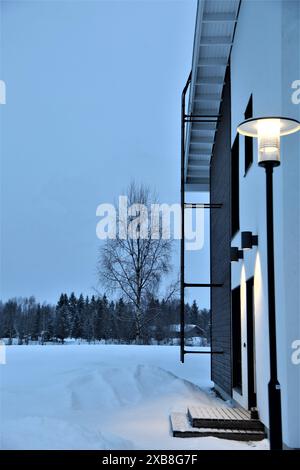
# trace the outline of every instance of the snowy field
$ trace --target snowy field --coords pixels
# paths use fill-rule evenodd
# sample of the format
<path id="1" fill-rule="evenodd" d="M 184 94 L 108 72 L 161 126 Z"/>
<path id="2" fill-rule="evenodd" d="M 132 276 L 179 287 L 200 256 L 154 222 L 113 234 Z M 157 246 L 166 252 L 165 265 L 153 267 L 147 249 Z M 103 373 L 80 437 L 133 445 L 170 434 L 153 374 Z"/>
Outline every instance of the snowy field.
<path id="1" fill-rule="evenodd" d="M 267 440 L 256 443 L 241 443 L 209 437 L 188 439 L 173 438 L 170 433 L 169 415 L 171 411 L 185 411 L 188 404 L 207 404 L 228 406 L 210 391 L 210 355 L 189 355 L 184 365 L 179 363 L 179 352 L 177 347 L 167 346 L 72 345 L 66 346 L 10 346 L 6 348 L 6 365 L 0 365 L 0 449 L 248 449 L 268 449 Z"/>

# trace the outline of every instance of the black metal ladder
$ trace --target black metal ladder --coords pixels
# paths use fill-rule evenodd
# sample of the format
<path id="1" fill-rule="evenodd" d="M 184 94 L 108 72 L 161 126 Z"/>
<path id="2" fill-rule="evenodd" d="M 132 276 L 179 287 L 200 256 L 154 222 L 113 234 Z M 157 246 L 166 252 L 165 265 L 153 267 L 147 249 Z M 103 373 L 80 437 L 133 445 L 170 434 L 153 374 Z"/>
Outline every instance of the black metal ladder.
<path id="1" fill-rule="evenodd" d="M 186 123 L 199 122 L 199 123 L 206 122 L 214 123 L 219 121 L 220 115 L 202 115 L 186 114 L 186 95 L 191 82 L 192 72 L 191 72 L 182 93 L 181 102 L 181 235 L 180 258 L 180 359 L 183 364 L 185 354 L 223 354 L 223 351 L 193 351 L 185 349 L 185 288 L 200 287 L 220 287 L 224 284 L 216 283 L 191 283 L 185 282 L 185 238 L 184 234 L 185 214 L 185 209 L 195 209 L 199 208 L 208 209 L 222 208 L 222 203 L 185 203 L 185 145 Z"/>

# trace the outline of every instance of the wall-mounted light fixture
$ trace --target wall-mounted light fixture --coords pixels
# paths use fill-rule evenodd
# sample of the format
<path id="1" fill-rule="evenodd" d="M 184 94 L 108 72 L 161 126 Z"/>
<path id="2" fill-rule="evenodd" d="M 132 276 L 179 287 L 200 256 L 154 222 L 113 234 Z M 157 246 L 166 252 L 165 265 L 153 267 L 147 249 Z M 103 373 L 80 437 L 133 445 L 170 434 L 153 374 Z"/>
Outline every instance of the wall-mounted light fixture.
<path id="1" fill-rule="evenodd" d="M 277 374 L 277 353 L 276 330 L 275 280 L 274 259 L 274 233 L 273 210 L 273 168 L 280 165 L 280 137 L 296 132 L 300 130 L 300 122 L 292 118 L 280 117 L 260 117 L 249 119 L 243 122 L 238 126 L 237 131 L 241 134 L 258 139 L 258 165 L 265 167 L 266 177 L 266 214 L 267 236 L 267 261 L 268 283 L 268 311 L 269 333 L 270 375 L 270 380 L 268 386 L 269 412 L 270 449 L 282 450 L 282 429 L 281 406 L 281 392 Z"/>
<path id="2" fill-rule="evenodd" d="M 237 262 L 241 259 L 243 259 L 243 251 L 238 249 L 238 247 L 231 247 L 231 261 L 235 261 Z"/>
<path id="3" fill-rule="evenodd" d="M 247 250 L 252 249 L 253 246 L 257 246 L 258 244 L 258 237 L 257 235 L 253 235 L 252 232 L 248 231 L 245 231 L 241 232 L 241 247 L 243 250 Z"/>

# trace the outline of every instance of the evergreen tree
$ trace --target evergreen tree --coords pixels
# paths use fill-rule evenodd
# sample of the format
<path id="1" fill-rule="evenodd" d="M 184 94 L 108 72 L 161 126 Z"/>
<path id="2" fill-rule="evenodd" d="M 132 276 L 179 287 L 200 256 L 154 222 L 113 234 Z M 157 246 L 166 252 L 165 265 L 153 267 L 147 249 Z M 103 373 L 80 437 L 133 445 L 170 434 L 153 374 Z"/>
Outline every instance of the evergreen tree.
<path id="1" fill-rule="evenodd" d="M 44 343 L 44 341 L 48 341 L 52 339 L 54 335 L 54 314 L 52 306 L 48 305 L 44 305 L 41 307 L 42 313 L 42 322 L 41 335 L 42 343 Z"/>
<path id="2" fill-rule="evenodd" d="M 158 342 L 162 342 L 164 340 L 168 339 L 170 335 L 170 326 L 167 322 L 167 312 L 168 314 L 167 304 L 164 300 L 160 303 L 158 299 L 155 299 L 155 301 L 156 309 L 157 313 L 154 319 L 155 325 L 156 326 L 155 333 L 155 338 Z"/>
<path id="3" fill-rule="evenodd" d="M 84 299 L 82 294 L 78 297 L 77 306 L 73 319 L 72 333 L 72 337 L 76 339 L 81 339 L 83 336 L 83 319 L 85 304 Z"/>
<path id="4" fill-rule="evenodd" d="M 95 341 L 96 335 L 96 326 L 97 308 L 97 302 L 95 297 L 94 294 L 91 298 L 89 309 L 91 326 L 91 337 L 93 341 Z"/>
<path id="5" fill-rule="evenodd" d="M 77 310 L 77 300 L 74 292 L 72 292 L 69 298 L 69 316 L 70 332 L 70 336 L 73 337 L 74 337 L 74 326 Z"/>
<path id="6" fill-rule="evenodd" d="M 211 314 L 210 310 L 206 309 L 202 309 L 199 314 L 199 326 L 203 329 L 205 334 L 205 338 L 207 339 L 208 344 L 210 344 L 211 328 Z"/>
<path id="7" fill-rule="evenodd" d="M 194 325 L 198 325 L 199 321 L 199 311 L 198 306 L 196 302 L 196 300 L 194 300 L 191 307 L 190 312 L 190 323 Z"/>
<path id="8" fill-rule="evenodd" d="M 69 319 L 68 302 L 68 298 L 66 294 L 61 294 L 61 295 L 56 308 L 55 331 L 55 336 L 60 339 L 63 343 L 65 338 L 69 336 Z"/>
<path id="9" fill-rule="evenodd" d="M 12 300 L 10 300 L 4 305 L 3 312 L 3 329 L 4 337 L 10 338 L 8 344 L 12 344 L 12 340 L 15 335 L 16 330 L 15 329 L 15 325 L 17 309 L 17 305 L 16 301 Z"/>
<path id="10" fill-rule="evenodd" d="M 116 302 L 115 310 L 113 319 L 113 323 L 114 337 L 120 341 L 123 342 L 127 339 L 128 335 L 128 333 L 126 330 L 126 323 L 128 320 L 126 313 L 127 315 L 127 309 L 122 297 L 121 297 L 118 302 Z"/>
<path id="11" fill-rule="evenodd" d="M 83 327 L 83 337 L 90 343 L 93 338 L 94 340 L 94 332 L 93 317 L 90 302 L 88 297 L 87 295 L 85 302 L 83 313 L 83 317 L 82 321 Z"/>
<path id="12" fill-rule="evenodd" d="M 108 300 L 105 294 L 102 298 L 102 322 L 101 320 L 102 337 L 105 341 L 109 339 L 110 338 L 111 330 L 111 320 L 110 316 Z"/>
<path id="13" fill-rule="evenodd" d="M 68 294 L 61 294 L 56 307 L 45 304 L 41 305 L 35 301 L 34 297 L 15 299 L 10 299 L 6 302 L 0 302 L 0 338 L 8 338 L 8 343 L 12 344 L 14 338 L 18 338 L 18 344 L 29 344 L 29 340 L 35 340 L 40 336 L 42 344 L 55 338 L 63 341 L 70 335 L 77 339 L 81 338 L 90 342 L 94 340 L 116 341 L 125 343 L 129 343 L 136 339 L 136 324 L 135 311 L 131 303 L 121 298 L 115 302 L 109 301 L 106 295 L 98 297 L 93 296 L 84 300 L 82 295 L 77 299 L 73 292 L 68 299 Z M 179 325 L 179 316 L 180 304 L 178 299 L 160 301 L 150 294 L 143 305 L 144 316 L 141 334 L 138 340 L 148 344 L 153 338 L 160 342 L 166 342 L 178 334 L 171 325 Z M 210 342 L 210 311 L 206 309 L 200 310 L 195 300 L 191 306 L 187 302 L 185 308 L 186 323 L 197 324 L 203 331 L 208 343 Z"/>
<path id="14" fill-rule="evenodd" d="M 145 319 L 143 327 L 143 333 L 142 337 L 144 343 L 149 343 L 150 339 L 153 338 L 160 340 L 158 337 L 162 333 L 159 331 L 159 324 L 161 311 L 160 304 L 159 300 L 152 295 L 147 299 L 147 305 L 145 309 Z"/>
<path id="15" fill-rule="evenodd" d="M 103 338 L 102 324 L 103 308 L 103 303 L 101 298 L 96 299 L 96 308 L 94 320 L 94 329 L 95 339 L 99 341 Z"/>
<path id="16" fill-rule="evenodd" d="M 37 340 L 39 335 L 40 335 L 41 329 L 41 322 L 42 318 L 41 313 L 41 308 L 40 304 L 37 304 L 37 305 L 33 312 L 32 313 L 32 324 L 31 335 L 30 335 L 32 340 Z"/>

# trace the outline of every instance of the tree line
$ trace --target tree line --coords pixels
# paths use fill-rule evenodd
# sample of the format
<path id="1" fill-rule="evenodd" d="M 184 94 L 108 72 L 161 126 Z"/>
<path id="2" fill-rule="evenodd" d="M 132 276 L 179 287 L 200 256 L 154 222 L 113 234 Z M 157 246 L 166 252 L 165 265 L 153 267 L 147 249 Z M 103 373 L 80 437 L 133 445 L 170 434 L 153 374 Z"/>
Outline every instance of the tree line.
<path id="1" fill-rule="evenodd" d="M 69 295 L 62 293 L 56 305 L 42 304 L 36 301 L 34 297 L 24 298 L 14 298 L 4 302 L 0 302 L 0 338 L 6 338 L 8 343 L 29 344 L 30 341 L 38 341 L 42 344 L 49 341 L 62 343 L 68 338 L 90 342 L 102 341 L 128 344 L 137 342 L 135 311 L 131 303 L 121 297 L 117 300 L 109 300 L 106 295 L 85 297 L 81 294 L 78 298 L 73 292 Z M 138 343 L 149 344 L 155 341 L 159 343 L 168 343 L 173 337 L 178 337 L 179 317 L 180 305 L 178 299 L 159 300 L 151 295 L 143 305 L 143 322 L 138 335 Z M 191 305 L 186 302 L 185 311 L 185 324 L 196 326 L 208 343 L 210 336 L 210 311 L 206 309 L 199 309 L 196 300 Z"/>

